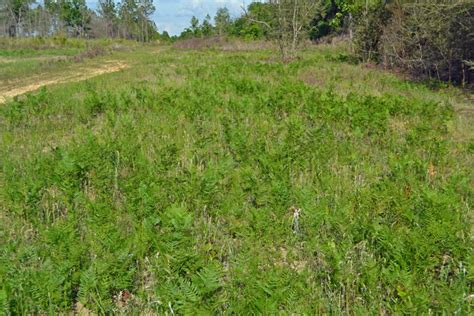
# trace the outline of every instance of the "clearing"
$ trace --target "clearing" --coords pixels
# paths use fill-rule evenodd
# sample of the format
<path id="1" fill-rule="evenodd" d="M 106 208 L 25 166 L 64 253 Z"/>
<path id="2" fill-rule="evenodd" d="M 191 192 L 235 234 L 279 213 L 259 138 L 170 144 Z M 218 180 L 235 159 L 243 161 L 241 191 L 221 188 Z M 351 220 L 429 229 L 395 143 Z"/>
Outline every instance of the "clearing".
<path id="1" fill-rule="evenodd" d="M 472 225 L 474 129 L 471 98 L 456 88 L 444 85 L 434 88 L 402 79 L 390 73 L 347 62 L 347 50 L 343 44 L 307 48 L 300 59 L 288 64 L 279 62 L 270 51 L 181 50 L 173 47 L 136 46 L 78 62 L 25 60 L 42 54 L 26 50 L 17 63 L 8 63 L 0 77 L 20 93 L 47 84 L 43 88 L 6 101 L 0 109 L 0 314 L 61 314 L 75 312 L 142 314 L 447 314 L 472 314 L 474 272 Z M 32 74 L 48 73 L 47 79 L 16 84 Z M 78 53 L 65 47 L 47 52 L 54 56 Z M 0 56 L 10 57 L 14 52 L 0 50 Z M 295 225 L 295 209 L 301 210 Z"/>

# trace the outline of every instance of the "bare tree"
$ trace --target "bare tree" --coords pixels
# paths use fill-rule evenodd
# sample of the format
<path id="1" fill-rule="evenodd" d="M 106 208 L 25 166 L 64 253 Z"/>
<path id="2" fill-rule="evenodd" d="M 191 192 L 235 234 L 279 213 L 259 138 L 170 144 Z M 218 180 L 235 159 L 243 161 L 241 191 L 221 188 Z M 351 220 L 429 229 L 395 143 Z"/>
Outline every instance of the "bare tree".
<path id="1" fill-rule="evenodd" d="M 4 6 L 3 10 L 7 12 L 9 22 L 8 31 L 10 37 L 21 36 L 23 32 L 24 20 L 25 20 L 29 10 L 31 9 L 30 5 L 36 1 L 33 0 L 6 0 L 3 5 Z"/>
<path id="2" fill-rule="evenodd" d="M 425 2 L 415 2 L 415 1 L 395 3 L 388 7 L 392 16 L 384 28 L 381 38 L 379 50 L 384 63 L 388 66 L 405 69 L 417 76 L 432 78 L 445 81 L 452 81 L 464 84 L 470 83 L 473 73 L 467 61 L 474 59 L 474 6 L 471 0 L 459 0 L 448 2 L 437 0 L 433 0 Z"/>
<path id="3" fill-rule="evenodd" d="M 258 23 L 267 28 L 271 37 L 277 42 L 280 52 L 281 57 L 286 60 L 296 57 L 297 52 L 304 36 L 309 30 L 309 24 L 323 4 L 321 0 L 269 0 L 267 4 L 268 14 L 266 14 L 267 18 L 265 20 L 248 13 L 244 8 L 245 16 L 249 21 Z"/>

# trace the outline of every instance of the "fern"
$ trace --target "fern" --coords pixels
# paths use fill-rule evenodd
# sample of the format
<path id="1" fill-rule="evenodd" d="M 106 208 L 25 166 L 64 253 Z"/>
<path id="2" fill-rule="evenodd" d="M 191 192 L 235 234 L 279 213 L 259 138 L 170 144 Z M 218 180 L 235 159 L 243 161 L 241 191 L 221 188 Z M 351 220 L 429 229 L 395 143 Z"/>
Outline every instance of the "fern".
<path id="1" fill-rule="evenodd" d="M 195 283 L 199 288 L 201 294 L 205 296 L 211 295 L 213 293 L 217 290 L 221 288 L 222 286 L 221 278 L 222 274 L 220 270 L 217 266 L 213 265 L 208 265 L 201 269 L 193 279 L 193 283 Z"/>
<path id="2" fill-rule="evenodd" d="M 274 61 L 267 51 L 230 52 L 161 50 L 157 55 L 155 46 L 134 46 L 133 55 L 123 51 L 119 56 L 130 60 L 130 68 L 119 76 L 105 75 L 85 83 L 70 83 L 21 97 L 0 107 L 0 280 L 0 308 L 11 314 L 69 314 L 77 300 L 96 313 L 216 314 L 413 314 L 472 313 L 470 298 L 472 271 L 472 245 L 469 212 L 472 208 L 472 136 L 462 134 L 474 124 L 459 126 L 449 102 L 458 102 L 450 91 L 432 91 L 422 84 L 408 82 L 386 73 L 325 56 L 340 53 L 339 46 L 306 51 L 301 59 L 285 64 Z M 295 236 L 291 230 L 292 206 L 301 210 L 299 236 Z M 116 298 L 120 292 L 129 298 L 127 309 Z M 304 82 L 317 79 L 317 89 Z"/>
<path id="3" fill-rule="evenodd" d="M 180 292 L 176 293 L 178 297 L 182 298 L 177 300 L 183 303 L 196 303 L 200 301 L 200 292 L 197 286 L 190 281 L 185 279 L 181 278 L 179 284 L 179 291 Z"/>
<path id="4" fill-rule="evenodd" d="M 8 315 L 9 313 L 8 300 L 8 296 L 6 291 L 4 288 L 0 288 L 0 314 L 3 315 Z"/>
<path id="5" fill-rule="evenodd" d="M 96 293 L 96 291 L 98 280 L 95 272 L 92 267 L 81 273 L 80 281 L 80 285 L 78 290 L 77 297 L 78 301 L 85 303 L 90 303 L 95 302 L 93 298 Z"/>

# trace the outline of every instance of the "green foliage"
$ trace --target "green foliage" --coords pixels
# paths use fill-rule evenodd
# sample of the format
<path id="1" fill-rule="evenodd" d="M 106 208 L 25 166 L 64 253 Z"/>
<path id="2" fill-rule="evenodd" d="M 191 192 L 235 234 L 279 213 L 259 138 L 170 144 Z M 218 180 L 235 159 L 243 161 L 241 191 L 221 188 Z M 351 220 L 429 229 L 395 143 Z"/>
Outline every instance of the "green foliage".
<path id="1" fill-rule="evenodd" d="M 118 11 L 119 25 L 122 32 L 125 38 L 138 40 L 144 42 L 146 42 L 153 38 L 156 34 L 156 26 L 151 19 L 151 16 L 156 10 L 152 0 L 125 0 L 120 3 Z"/>
<path id="2" fill-rule="evenodd" d="M 114 0 L 99 0 L 96 11 L 87 6 L 86 0 L 46 0 L 42 1 L 32 0 L 8 0 L 0 5 L 0 35 L 14 37 L 58 36 L 95 38 L 99 37 L 106 38 L 125 38 L 146 42 L 156 39 L 158 35 L 155 23 L 151 20 L 151 16 L 156 10 L 152 0 L 125 0 L 118 2 Z"/>
<path id="3" fill-rule="evenodd" d="M 65 22 L 66 26 L 73 28 L 75 32 L 79 35 L 83 34 L 85 30 L 86 25 L 90 22 L 90 16 L 88 15 L 87 8 L 85 0 L 64 0 L 59 2 L 60 8 L 60 18 Z"/>
<path id="4" fill-rule="evenodd" d="M 458 0 L 446 5 L 438 1 L 433 1 L 426 3 L 409 3 L 391 6 L 390 10 L 394 16 L 385 30 L 380 51 L 384 57 L 385 63 L 393 67 L 399 67 L 407 70 L 418 77 L 435 79 L 466 84 L 471 82 L 473 73 L 468 67 L 467 61 L 474 58 L 474 54 L 471 48 L 474 46 L 474 4 L 470 1 Z"/>
<path id="5" fill-rule="evenodd" d="M 390 13 L 387 9 L 385 0 L 376 0 L 374 1 L 367 1 L 365 4 L 361 1 L 356 1 L 354 5 L 350 8 L 352 9 L 355 28 L 354 33 L 354 44 L 356 54 L 364 61 L 379 61 L 380 53 L 380 45 L 385 26 L 390 17 Z"/>
<path id="6" fill-rule="evenodd" d="M 249 20 L 246 16 L 240 17 L 241 21 L 236 21 L 235 29 L 233 33 L 245 38 L 250 39 L 257 39 L 268 38 L 269 34 L 269 30 L 265 26 L 255 21 L 262 21 L 270 23 L 275 22 L 271 20 L 271 5 L 267 3 L 256 2 L 252 2 L 247 9 L 247 13 L 253 20 Z"/>
<path id="7" fill-rule="evenodd" d="M 214 21 L 217 33 L 220 36 L 224 35 L 229 33 L 229 29 L 231 25 L 231 19 L 229 11 L 227 8 L 219 8 L 216 13 L 215 18 L 214 16 Z"/>
<path id="8" fill-rule="evenodd" d="M 472 133 L 464 140 L 453 137 L 457 122 L 451 103 L 454 98 L 382 72 L 351 64 L 346 51 L 310 51 L 301 59 L 288 64 L 273 61 L 270 52 L 181 51 L 168 48 L 143 47 L 121 54 L 131 65 L 120 73 L 104 75 L 88 81 L 65 84 L 22 96 L 0 107 L 0 309 L 7 314 L 55 314 L 71 312 L 79 303 L 95 313 L 220 314 L 355 314 L 472 313 L 471 296 L 473 269 L 470 211 L 472 207 Z M 329 82 L 316 88 L 299 80 L 307 69 L 322 69 L 331 65 L 331 75 L 316 77 Z M 301 208 L 299 235 L 293 233 L 291 206 Z M 338 88 L 342 81 L 348 85 L 347 93 Z M 370 90 L 356 90 L 357 83 Z M 372 77 L 378 78 L 379 85 L 372 85 Z"/>
<path id="9" fill-rule="evenodd" d="M 402 69 L 417 77 L 424 79 L 433 79 L 465 84 L 472 82 L 472 70 L 468 68 L 469 62 L 474 56 L 471 48 L 474 44 L 472 35 L 474 31 L 474 6 L 472 1 L 458 0 L 449 2 L 436 0 L 424 1 L 355 1 L 349 8 L 353 18 L 355 52 L 363 61 L 374 61 L 382 63 L 386 66 Z"/>
<path id="10" fill-rule="evenodd" d="M 320 9 L 315 16 L 310 24 L 310 30 L 309 35 L 310 39 L 315 40 L 330 34 L 331 33 L 336 31 L 342 27 L 343 22 L 342 20 L 344 16 L 342 12 L 341 4 L 337 3 L 332 0 L 321 1 L 322 4 Z"/>
<path id="11" fill-rule="evenodd" d="M 194 15 L 190 22 L 190 27 L 184 30 L 179 37 L 181 39 L 187 39 L 193 37 L 208 37 L 213 35 L 239 37 L 249 40 L 256 39 L 263 39 L 269 37 L 268 29 L 260 23 L 253 21 L 268 21 L 270 18 L 270 8 L 269 4 L 258 2 L 251 2 L 247 8 L 247 14 L 254 20 L 250 20 L 245 16 L 241 16 L 232 20 L 230 19 L 229 11 L 225 8 L 218 9 L 214 18 L 214 25 L 211 24 L 210 16 L 207 16 L 200 26 L 199 21 Z"/>
<path id="12" fill-rule="evenodd" d="M 214 28 L 212 24 L 211 23 L 211 17 L 208 15 L 206 15 L 202 25 L 202 35 L 206 37 L 208 37 L 214 34 Z"/>

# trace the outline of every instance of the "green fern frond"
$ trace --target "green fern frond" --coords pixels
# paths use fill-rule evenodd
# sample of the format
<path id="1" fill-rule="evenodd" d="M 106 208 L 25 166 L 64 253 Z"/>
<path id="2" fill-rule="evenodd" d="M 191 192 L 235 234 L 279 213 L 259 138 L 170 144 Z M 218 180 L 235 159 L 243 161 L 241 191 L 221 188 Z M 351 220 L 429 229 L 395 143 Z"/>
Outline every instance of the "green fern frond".
<path id="1" fill-rule="evenodd" d="M 212 293 L 217 290 L 222 286 L 221 280 L 222 272 L 217 266 L 213 265 L 209 265 L 200 270 L 202 271 L 197 272 L 197 276 L 193 279 L 193 283 L 197 284 L 201 293 L 205 295 Z"/>
<path id="2" fill-rule="evenodd" d="M 8 315 L 9 313 L 8 300 L 8 296 L 6 291 L 4 288 L 0 288 L 0 315 Z"/>

